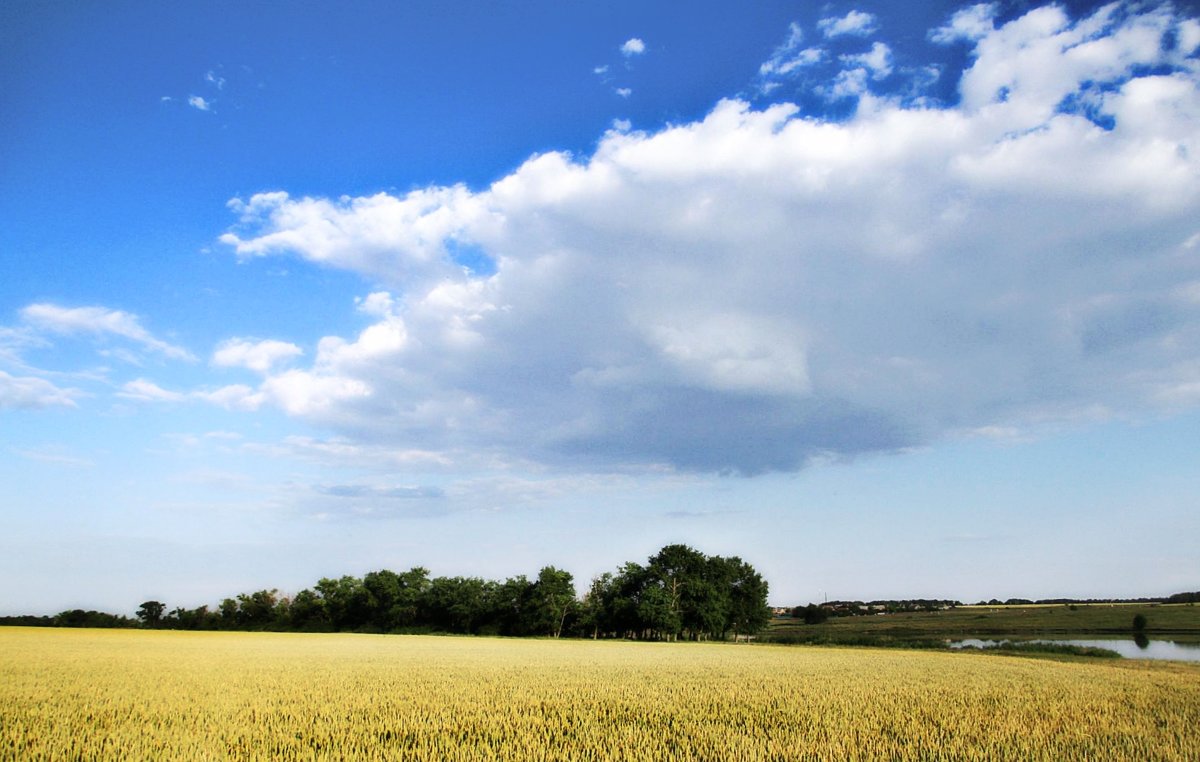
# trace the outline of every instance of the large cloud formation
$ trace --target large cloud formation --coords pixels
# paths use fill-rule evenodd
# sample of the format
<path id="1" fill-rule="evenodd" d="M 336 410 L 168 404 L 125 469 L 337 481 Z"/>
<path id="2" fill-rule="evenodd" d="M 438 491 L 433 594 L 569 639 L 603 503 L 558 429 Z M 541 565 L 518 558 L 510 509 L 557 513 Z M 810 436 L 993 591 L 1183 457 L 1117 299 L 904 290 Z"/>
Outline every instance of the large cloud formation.
<path id="1" fill-rule="evenodd" d="M 808 117 L 788 102 L 757 109 L 737 99 L 720 102 L 704 119 L 647 133 L 612 130 L 586 159 L 555 152 L 535 156 L 488 188 L 440 187 L 360 198 L 293 198 L 279 191 L 230 202 L 241 222 L 222 239 L 242 257 L 289 255 L 359 273 L 381 285 L 358 305 L 368 324 L 356 338 L 325 337 L 307 367 L 277 370 L 264 361 L 258 388 L 232 387 L 224 396 L 233 407 L 271 404 L 349 436 L 397 446 L 546 462 L 752 473 L 799 468 L 813 458 L 892 450 L 963 432 L 1011 431 L 1028 425 L 1195 405 L 1200 395 L 1200 26 L 1165 7 L 1140 13 L 1116 3 L 1078 21 L 1048 6 L 996 27 L 991 6 L 968 8 L 930 36 L 941 43 L 974 46 L 956 106 L 943 107 L 864 92 L 852 117 L 837 122 Z"/>

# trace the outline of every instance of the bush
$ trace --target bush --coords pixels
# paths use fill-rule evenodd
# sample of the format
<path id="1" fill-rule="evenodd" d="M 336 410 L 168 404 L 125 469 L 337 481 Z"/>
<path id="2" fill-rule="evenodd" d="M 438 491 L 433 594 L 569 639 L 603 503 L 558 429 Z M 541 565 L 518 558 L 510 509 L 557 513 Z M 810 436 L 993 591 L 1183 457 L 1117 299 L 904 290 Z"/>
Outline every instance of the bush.
<path id="1" fill-rule="evenodd" d="M 810 625 L 823 623 L 829 619 L 829 612 L 821 606 L 814 604 L 809 604 L 808 606 L 797 610 L 805 623 Z M 795 612 L 792 616 L 796 616 Z"/>

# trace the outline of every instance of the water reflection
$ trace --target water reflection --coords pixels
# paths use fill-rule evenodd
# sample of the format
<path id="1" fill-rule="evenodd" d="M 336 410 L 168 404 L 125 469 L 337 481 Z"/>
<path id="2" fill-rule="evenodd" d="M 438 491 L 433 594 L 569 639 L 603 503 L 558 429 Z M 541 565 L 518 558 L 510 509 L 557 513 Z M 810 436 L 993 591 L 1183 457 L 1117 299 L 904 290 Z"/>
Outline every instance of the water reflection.
<path id="1" fill-rule="evenodd" d="M 1005 640 L 965 639 L 951 642 L 949 647 L 956 648 L 973 647 L 978 648 L 993 647 L 1008 642 L 1032 642 L 1101 648 L 1117 652 L 1124 658 L 1137 659 L 1172 660 L 1200 662 L 1200 644 L 1148 639 L 1144 634 L 1138 633 L 1131 640 L 1117 639 L 1034 639 L 1022 641 Z"/>

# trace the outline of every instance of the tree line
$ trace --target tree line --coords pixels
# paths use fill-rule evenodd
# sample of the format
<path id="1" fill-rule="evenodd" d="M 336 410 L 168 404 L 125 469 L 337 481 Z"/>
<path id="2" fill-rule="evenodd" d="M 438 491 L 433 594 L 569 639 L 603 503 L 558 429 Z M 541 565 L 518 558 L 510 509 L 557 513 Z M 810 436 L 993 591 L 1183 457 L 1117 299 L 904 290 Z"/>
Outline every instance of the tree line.
<path id="1" fill-rule="evenodd" d="M 216 607 L 172 608 L 157 600 L 143 601 L 134 620 L 95 612 L 67 612 L 41 622 L 7 622 L 64 626 L 139 626 L 147 628 L 198 630 L 260 630 L 320 632 L 435 632 L 496 635 L 681 640 L 734 639 L 759 632 L 772 616 L 767 604 L 768 584 L 751 565 L 736 557 L 708 556 L 686 545 L 666 545 L 644 564 L 626 563 L 616 571 L 596 577 L 582 597 L 577 597 L 572 574 L 552 566 L 543 567 L 533 580 L 521 575 L 498 582 L 475 577 L 431 577 L 428 570 L 418 566 L 401 573 L 383 569 L 357 577 L 322 578 L 313 586 L 288 597 L 271 588 L 223 599 Z"/>
<path id="2" fill-rule="evenodd" d="M 948 599 L 905 599 L 899 600 L 847 601 L 827 601 L 820 604 L 811 603 L 806 606 L 797 606 L 791 610 L 790 614 L 793 619 L 802 619 L 809 624 L 819 624 L 833 617 L 844 617 L 872 615 L 882 613 L 930 612 L 958 607 L 962 605 L 960 601 Z"/>

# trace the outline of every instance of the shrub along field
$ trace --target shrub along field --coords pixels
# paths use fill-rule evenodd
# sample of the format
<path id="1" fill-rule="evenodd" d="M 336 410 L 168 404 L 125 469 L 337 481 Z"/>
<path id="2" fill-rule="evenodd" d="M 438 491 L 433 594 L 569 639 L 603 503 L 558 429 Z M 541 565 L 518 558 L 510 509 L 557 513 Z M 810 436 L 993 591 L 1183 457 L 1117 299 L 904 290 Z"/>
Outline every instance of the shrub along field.
<path id="1" fill-rule="evenodd" d="M 491 759 L 921 759 L 1199 759 L 1200 667 L 1179 664 L 1112 661 L 1053 661 L 962 653 L 695 643 L 652 643 L 331 634 L 236 633 L 0 628 L 0 758 L 7 760 L 149 758 L 486 760 Z"/>

